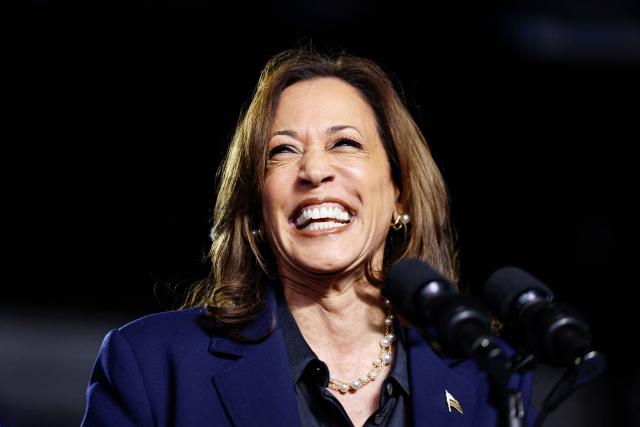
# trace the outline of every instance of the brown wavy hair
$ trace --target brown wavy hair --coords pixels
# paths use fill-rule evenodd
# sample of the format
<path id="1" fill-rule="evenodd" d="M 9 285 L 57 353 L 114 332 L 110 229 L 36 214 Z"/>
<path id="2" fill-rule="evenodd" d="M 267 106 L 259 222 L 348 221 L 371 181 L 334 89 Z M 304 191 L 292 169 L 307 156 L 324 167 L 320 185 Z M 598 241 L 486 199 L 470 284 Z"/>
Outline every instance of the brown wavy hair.
<path id="1" fill-rule="evenodd" d="M 267 146 L 280 95 L 284 89 L 297 82 L 326 77 L 338 78 L 355 87 L 372 108 L 376 116 L 378 131 L 390 163 L 392 178 L 400 191 L 399 201 L 411 218 L 411 224 L 400 232 L 390 231 L 387 238 L 382 271 L 376 271 L 369 260 L 365 272 L 369 281 L 382 286 L 386 270 L 398 259 L 412 257 L 422 259 L 456 283 L 458 276 L 457 260 L 449 217 L 448 197 L 445 184 L 421 131 L 412 118 L 388 75 L 373 61 L 348 54 L 322 54 L 306 48 L 285 51 L 272 58 L 263 69 L 250 104 L 239 120 L 225 159 L 218 172 L 219 188 L 213 216 L 212 243 L 209 255 L 212 266 L 211 274 L 192 288 L 183 307 L 205 306 L 217 330 L 235 338 L 246 340 L 240 330 L 254 320 L 264 307 L 263 279 L 274 275 L 277 270 L 269 245 L 253 232 L 260 225 L 261 197 L 265 173 Z"/>

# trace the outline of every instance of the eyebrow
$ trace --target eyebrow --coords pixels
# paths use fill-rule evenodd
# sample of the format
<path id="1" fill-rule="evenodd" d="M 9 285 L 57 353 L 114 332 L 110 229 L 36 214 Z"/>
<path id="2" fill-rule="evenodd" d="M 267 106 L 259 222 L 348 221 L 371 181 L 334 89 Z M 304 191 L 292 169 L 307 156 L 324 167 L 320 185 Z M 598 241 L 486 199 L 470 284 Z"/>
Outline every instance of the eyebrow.
<path id="1" fill-rule="evenodd" d="M 330 135 L 338 132 L 345 129 L 352 129 L 359 133 L 362 137 L 362 133 L 356 128 L 352 126 L 346 125 L 338 125 L 330 127 L 326 130 L 326 134 Z M 290 136 L 295 138 L 299 137 L 296 131 L 290 130 L 280 130 L 273 133 L 272 136 L 281 135 Z"/>

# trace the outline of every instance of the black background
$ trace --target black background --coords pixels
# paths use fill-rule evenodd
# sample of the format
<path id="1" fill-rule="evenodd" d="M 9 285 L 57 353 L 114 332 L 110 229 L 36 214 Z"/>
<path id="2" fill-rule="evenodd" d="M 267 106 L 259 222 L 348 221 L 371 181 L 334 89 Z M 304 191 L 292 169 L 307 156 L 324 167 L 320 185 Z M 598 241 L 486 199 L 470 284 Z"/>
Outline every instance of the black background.
<path id="1" fill-rule="evenodd" d="M 188 285 L 205 274 L 210 218 L 215 199 L 215 174 L 243 105 L 248 103 L 262 65 L 281 49 L 312 43 L 323 49 L 345 50 L 380 62 L 403 88 L 407 104 L 425 134 L 451 191 L 453 217 L 459 236 L 463 284 L 476 294 L 489 274 L 498 267 L 516 264 L 538 276 L 556 292 L 557 298 L 582 310 L 592 322 L 595 347 L 607 353 L 610 368 L 601 386 L 603 407 L 612 409 L 611 425 L 630 423 L 631 401 L 638 396 L 638 370 L 630 344 L 638 335 L 634 301 L 637 212 L 631 207 L 637 196 L 633 149 L 638 140 L 640 53 L 637 6 L 630 2 L 552 4 L 416 6 L 400 3 L 378 5 L 362 2 L 266 3 L 211 6 L 195 1 L 164 5 L 41 1 L 15 8 L 6 28 L 7 136 L 2 163 L 9 216 L 10 276 L 4 281 L 2 303 L 7 306 L 123 312 L 143 314 L 174 308 Z M 527 23 L 542 17 L 569 27 L 593 26 L 593 39 L 560 50 L 531 48 L 520 36 Z M 621 49 L 606 44 L 600 28 L 615 29 L 630 23 L 636 26 Z"/>

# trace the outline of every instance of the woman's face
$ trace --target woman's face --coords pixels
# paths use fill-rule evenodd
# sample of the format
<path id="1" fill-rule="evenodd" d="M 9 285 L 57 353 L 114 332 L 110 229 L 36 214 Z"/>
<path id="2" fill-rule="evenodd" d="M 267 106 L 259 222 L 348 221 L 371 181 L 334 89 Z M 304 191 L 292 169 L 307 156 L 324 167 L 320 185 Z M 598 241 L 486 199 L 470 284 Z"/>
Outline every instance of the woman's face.
<path id="1" fill-rule="evenodd" d="M 316 273 L 336 273 L 352 271 L 362 266 L 369 255 L 376 254 L 376 261 L 381 263 L 385 240 L 399 193 L 391 178 L 390 167 L 383 145 L 378 134 L 374 112 L 354 87 L 336 78 L 317 78 L 288 86 L 281 95 L 267 150 L 267 164 L 262 200 L 263 227 L 268 237 L 280 268 Z"/>

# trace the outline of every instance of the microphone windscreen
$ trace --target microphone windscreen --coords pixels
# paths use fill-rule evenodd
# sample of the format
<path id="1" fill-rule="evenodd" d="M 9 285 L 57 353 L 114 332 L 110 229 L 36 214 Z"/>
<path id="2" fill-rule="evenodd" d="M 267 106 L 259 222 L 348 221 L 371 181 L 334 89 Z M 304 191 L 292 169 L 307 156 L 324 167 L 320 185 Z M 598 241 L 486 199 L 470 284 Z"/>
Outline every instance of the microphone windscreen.
<path id="1" fill-rule="evenodd" d="M 424 262 L 418 259 L 412 258 L 409 258 L 400 260 L 393 264 L 387 276 L 383 292 L 387 297 L 401 313 L 405 313 L 410 318 L 415 318 L 417 313 L 415 313 L 416 308 L 415 297 L 419 289 L 424 285 L 433 281 L 444 282 L 448 281 L 444 277 Z"/>
<path id="2" fill-rule="evenodd" d="M 553 293 L 539 280 L 525 271 L 516 267 L 505 267 L 494 272 L 489 278 L 483 290 L 484 299 L 492 311 L 497 314 L 499 318 L 504 319 L 508 318 L 511 305 L 523 292 L 534 289 L 542 291 L 553 299 Z"/>

